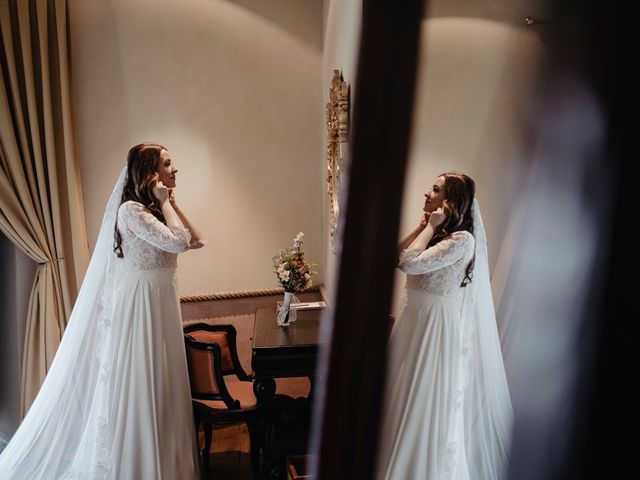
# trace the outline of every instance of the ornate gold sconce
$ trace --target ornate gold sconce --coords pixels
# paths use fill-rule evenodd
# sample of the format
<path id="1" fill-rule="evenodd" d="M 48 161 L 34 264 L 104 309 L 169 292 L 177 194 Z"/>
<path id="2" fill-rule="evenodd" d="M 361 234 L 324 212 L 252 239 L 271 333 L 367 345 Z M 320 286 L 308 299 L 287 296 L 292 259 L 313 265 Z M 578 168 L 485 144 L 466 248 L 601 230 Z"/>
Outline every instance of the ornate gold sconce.
<path id="1" fill-rule="evenodd" d="M 342 187 L 342 173 L 348 146 L 350 101 L 349 96 L 349 85 L 344 81 L 340 70 L 334 70 L 331 84 L 329 100 L 326 106 L 327 136 L 327 190 L 329 198 L 329 222 L 332 253 L 336 253 L 335 247 L 337 232 L 337 227 L 340 209 L 340 198 Z"/>

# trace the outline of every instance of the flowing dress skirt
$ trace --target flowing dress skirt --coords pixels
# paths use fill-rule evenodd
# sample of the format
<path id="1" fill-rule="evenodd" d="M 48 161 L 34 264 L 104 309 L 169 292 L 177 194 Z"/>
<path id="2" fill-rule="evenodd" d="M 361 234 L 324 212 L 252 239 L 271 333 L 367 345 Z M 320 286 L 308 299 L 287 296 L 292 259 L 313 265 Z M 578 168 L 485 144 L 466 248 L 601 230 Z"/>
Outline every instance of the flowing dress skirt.
<path id="1" fill-rule="evenodd" d="M 109 434 L 111 457 L 110 479 L 149 479 L 166 480 L 199 478 L 197 448 L 179 302 L 176 286 L 176 268 L 160 268 L 141 272 L 127 272 L 122 275 L 115 296 L 113 321 L 107 338 L 112 367 L 107 374 L 111 390 L 108 396 L 111 400 Z"/>
<path id="2" fill-rule="evenodd" d="M 0 458 L 0 480 L 54 480 L 67 479 L 100 480 L 189 480 L 199 479 L 199 464 L 176 280 L 176 269 L 172 267 L 141 271 L 119 271 L 108 310 L 111 316 L 96 310 L 94 319 L 70 322 L 53 364 L 37 397 L 27 415 Z M 70 338 L 81 338 L 80 342 L 71 342 Z"/>
<path id="3" fill-rule="evenodd" d="M 464 450 L 462 399 L 464 390 L 462 375 L 464 367 L 464 355 L 461 349 L 461 296 L 449 297 L 436 295 L 420 290 L 406 289 L 406 303 L 393 328 L 389 342 L 389 357 L 383 414 L 377 475 L 378 479 L 405 480 L 468 479 Z"/>

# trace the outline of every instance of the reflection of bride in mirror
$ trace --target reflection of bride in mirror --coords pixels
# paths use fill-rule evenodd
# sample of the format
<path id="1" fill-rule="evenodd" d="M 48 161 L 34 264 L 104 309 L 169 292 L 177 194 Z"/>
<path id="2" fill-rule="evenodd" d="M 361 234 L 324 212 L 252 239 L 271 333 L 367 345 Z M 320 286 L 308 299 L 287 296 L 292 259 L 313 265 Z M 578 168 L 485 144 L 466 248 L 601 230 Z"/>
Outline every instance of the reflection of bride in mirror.
<path id="1" fill-rule="evenodd" d="M 427 194 L 421 225 L 401 243 L 399 268 L 407 274 L 405 303 L 390 337 L 385 401 L 377 476 L 382 479 L 426 479 L 495 480 L 501 477 L 507 455 L 512 413 L 500 347 L 489 280 L 486 238 L 475 194 L 475 185 L 472 179 L 461 173 L 446 173 L 439 176 Z"/>

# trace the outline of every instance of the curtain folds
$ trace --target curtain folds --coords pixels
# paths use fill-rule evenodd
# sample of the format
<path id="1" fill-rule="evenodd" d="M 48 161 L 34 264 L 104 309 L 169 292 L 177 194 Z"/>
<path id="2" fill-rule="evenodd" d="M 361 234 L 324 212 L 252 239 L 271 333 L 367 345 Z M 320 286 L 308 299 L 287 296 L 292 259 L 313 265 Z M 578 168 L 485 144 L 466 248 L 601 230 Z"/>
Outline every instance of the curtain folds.
<path id="1" fill-rule="evenodd" d="M 0 0 L 0 230 L 20 249 L 39 264 L 31 292 L 26 326 L 21 385 L 22 392 L 21 415 L 25 414 L 36 395 L 55 354 L 70 314 L 89 259 L 83 208 L 79 163 L 76 154 L 72 119 L 69 76 L 67 7 L 66 0 Z"/>

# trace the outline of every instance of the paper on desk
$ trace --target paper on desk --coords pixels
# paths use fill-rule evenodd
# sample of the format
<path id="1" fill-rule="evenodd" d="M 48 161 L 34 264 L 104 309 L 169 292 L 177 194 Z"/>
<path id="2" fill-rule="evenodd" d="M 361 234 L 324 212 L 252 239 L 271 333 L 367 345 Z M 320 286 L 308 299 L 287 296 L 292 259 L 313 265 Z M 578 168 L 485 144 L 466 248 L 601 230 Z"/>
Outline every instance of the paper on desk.
<path id="1" fill-rule="evenodd" d="M 290 304 L 290 309 L 295 310 L 305 310 L 322 309 L 326 307 L 326 303 L 323 301 L 318 301 L 314 302 L 299 302 Z"/>

